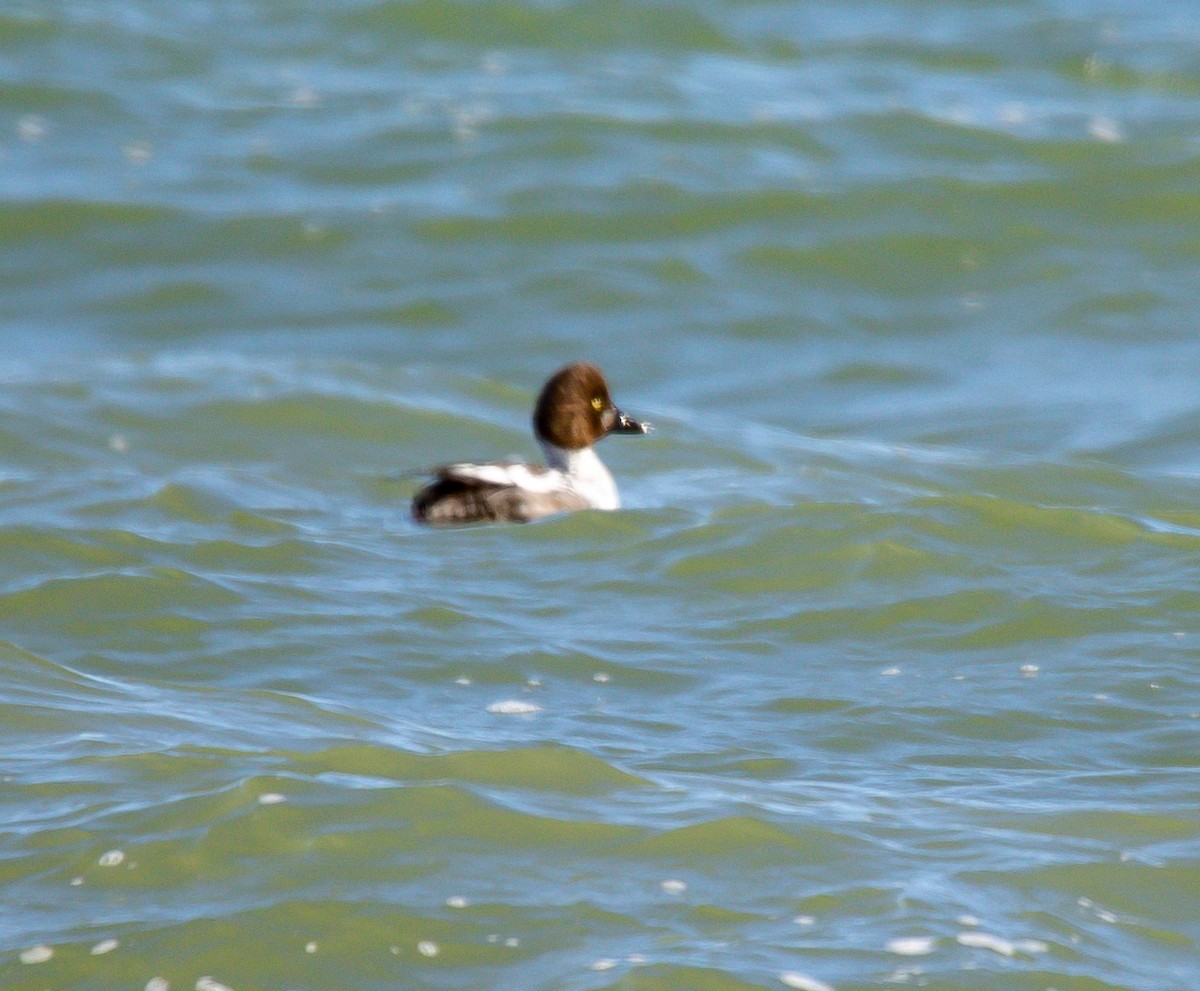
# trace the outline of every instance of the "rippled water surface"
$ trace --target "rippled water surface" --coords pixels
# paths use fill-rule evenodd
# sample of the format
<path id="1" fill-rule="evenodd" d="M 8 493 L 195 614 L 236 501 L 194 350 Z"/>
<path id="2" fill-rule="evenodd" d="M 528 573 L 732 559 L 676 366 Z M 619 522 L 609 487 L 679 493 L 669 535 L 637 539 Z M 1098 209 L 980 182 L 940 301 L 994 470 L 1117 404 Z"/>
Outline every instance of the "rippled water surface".
<path id="1" fill-rule="evenodd" d="M 1200 19 L 1180 3 L 723 0 L 349 0 L 320 3 L 9 0 L 0 10 L 0 983 L 13 991 L 434 989 L 848 991 L 889 985 L 987 991 L 1191 991 L 1200 986 L 1200 282 Z M 520 525 L 427 532 L 407 520 L 414 470 L 447 459 L 533 455 L 528 409 L 545 375 L 576 357 L 601 364 L 622 407 L 657 424 L 655 434 L 603 442 L 627 508 Z"/>

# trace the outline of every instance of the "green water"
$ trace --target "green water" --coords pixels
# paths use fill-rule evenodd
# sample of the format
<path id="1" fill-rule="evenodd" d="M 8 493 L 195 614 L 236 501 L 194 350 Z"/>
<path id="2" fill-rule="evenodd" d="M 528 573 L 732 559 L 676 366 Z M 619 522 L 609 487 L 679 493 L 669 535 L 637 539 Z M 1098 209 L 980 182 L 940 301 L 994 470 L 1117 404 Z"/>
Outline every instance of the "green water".
<path id="1" fill-rule="evenodd" d="M 992 4 L 439 0 L 278 3 L 0 2 L 0 963 L 0 987 L 17 991 L 301 991 L 517 988 L 544 991 L 932 988 L 944 991 L 1191 991 L 1200 984 L 1200 630 L 1200 348 L 1196 266 L 1200 251 L 1200 28 L 1188 7 L 1049 0 Z M 619 405 L 657 430 L 602 443 L 626 508 L 515 526 L 428 532 L 407 520 L 415 470 L 446 460 L 534 456 L 528 411 L 544 377 L 577 357 L 604 367 Z"/>

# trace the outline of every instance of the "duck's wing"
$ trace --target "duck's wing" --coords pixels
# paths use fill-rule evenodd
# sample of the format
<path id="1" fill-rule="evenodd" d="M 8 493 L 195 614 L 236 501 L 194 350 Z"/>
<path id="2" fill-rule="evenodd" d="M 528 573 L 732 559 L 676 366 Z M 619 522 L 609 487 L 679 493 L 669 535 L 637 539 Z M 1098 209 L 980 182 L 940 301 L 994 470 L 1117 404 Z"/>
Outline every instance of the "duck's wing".
<path id="1" fill-rule="evenodd" d="M 475 464 L 462 463 L 442 466 L 434 470 L 435 480 L 415 494 L 411 511 L 416 521 L 433 524 L 455 525 L 494 521 L 526 521 L 555 513 L 587 508 L 587 501 L 568 484 L 561 473 L 544 467 L 515 463 L 493 463 Z"/>

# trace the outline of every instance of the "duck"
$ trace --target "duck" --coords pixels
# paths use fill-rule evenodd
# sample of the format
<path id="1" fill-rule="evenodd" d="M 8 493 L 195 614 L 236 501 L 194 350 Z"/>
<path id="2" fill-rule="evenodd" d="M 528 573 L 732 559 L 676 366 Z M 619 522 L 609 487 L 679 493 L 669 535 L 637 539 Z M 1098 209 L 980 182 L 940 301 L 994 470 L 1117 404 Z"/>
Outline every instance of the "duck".
<path id="1" fill-rule="evenodd" d="M 431 469 L 433 480 L 414 495 L 410 511 L 415 522 L 438 527 L 491 522 L 526 522 L 561 513 L 590 509 L 613 511 L 621 506 L 615 479 L 593 449 L 596 443 L 610 434 L 648 434 L 652 425 L 628 416 L 613 403 L 605 377 L 595 364 L 578 360 L 556 371 L 542 386 L 532 416 L 533 432 L 545 455 L 545 465 L 515 462 L 453 463 Z"/>

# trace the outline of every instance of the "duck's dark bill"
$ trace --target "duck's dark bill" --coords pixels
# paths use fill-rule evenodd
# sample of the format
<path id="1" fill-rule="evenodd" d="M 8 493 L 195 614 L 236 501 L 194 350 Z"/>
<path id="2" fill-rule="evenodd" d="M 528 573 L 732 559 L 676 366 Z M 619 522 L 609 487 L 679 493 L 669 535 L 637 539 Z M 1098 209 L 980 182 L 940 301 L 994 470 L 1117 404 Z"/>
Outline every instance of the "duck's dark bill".
<path id="1" fill-rule="evenodd" d="M 643 434 L 649 433 L 652 428 L 650 423 L 635 420 L 619 410 L 615 408 L 616 420 L 611 429 L 612 433 Z"/>

